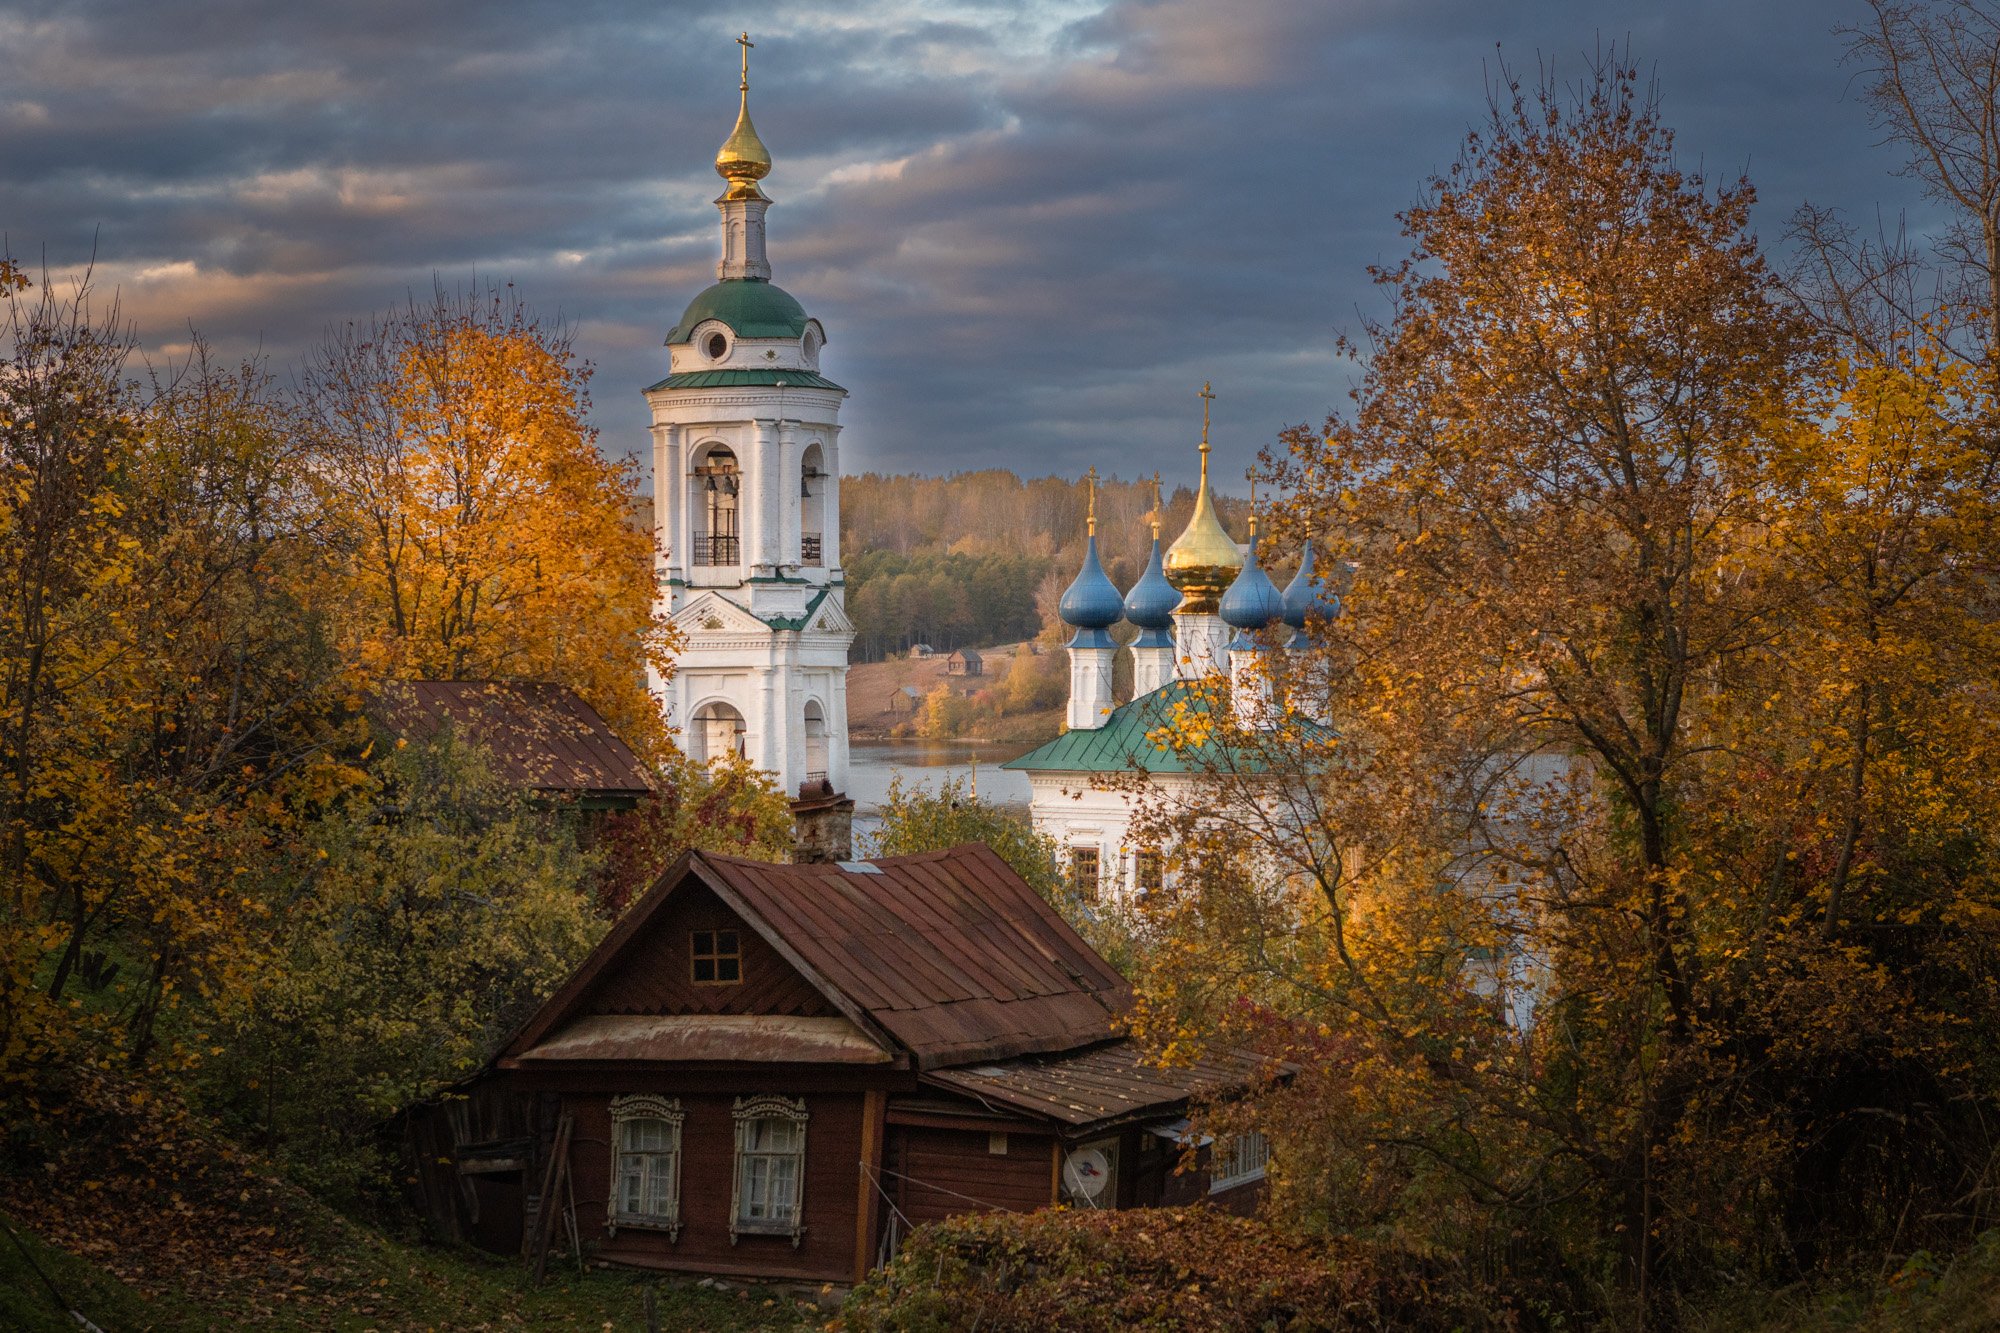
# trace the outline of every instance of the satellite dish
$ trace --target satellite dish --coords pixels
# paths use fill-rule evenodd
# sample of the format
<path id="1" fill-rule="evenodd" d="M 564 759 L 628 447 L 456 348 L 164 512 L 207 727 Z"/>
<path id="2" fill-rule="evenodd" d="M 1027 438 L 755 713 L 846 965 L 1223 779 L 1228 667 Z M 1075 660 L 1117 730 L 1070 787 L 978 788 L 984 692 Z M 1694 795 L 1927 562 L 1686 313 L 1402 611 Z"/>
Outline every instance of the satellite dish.
<path id="1" fill-rule="evenodd" d="M 1103 1192 L 1111 1177 L 1110 1161 L 1100 1148 L 1084 1147 L 1071 1151 L 1065 1160 L 1064 1171 L 1065 1184 L 1072 1196 L 1093 1201 Z"/>

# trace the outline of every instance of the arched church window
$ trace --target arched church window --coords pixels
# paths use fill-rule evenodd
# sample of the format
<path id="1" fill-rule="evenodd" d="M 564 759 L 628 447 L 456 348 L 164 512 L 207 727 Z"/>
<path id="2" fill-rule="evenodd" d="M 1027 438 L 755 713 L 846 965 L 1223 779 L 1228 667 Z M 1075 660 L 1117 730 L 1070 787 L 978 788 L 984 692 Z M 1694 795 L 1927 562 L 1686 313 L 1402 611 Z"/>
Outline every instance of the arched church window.
<path id="1" fill-rule="evenodd" d="M 816 441 L 803 452 L 801 467 L 801 565 L 819 566 L 824 564 L 824 517 L 827 480 L 822 447 Z"/>
<path id="2" fill-rule="evenodd" d="M 816 782 L 828 778 L 829 754 L 829 738 L 824 710 L 817 700 L 808 700 L 804 706 L 804 727 L 806 758 L 806 782 Z"/>
<path id="3" fill-rule="evenodd" d="M 736 456 L 727 447 L 717 444 L 700 454 L 691 475 L 690 511 L 702 516 L 702 526 L 691 536 L 693 563 L 698 566 L 731 566 L 740 563 L 739 506 L 741 477 Z"/>
<path id="4" fill-rule="evenodd" d="M 746 730 L 743 715 L 727 702 L 713 701 L 702 706 L 695 714 L 690 736 L 693 757 L 699 762 L 705 763 L 728 757 L 743 758 L 746 752 Z"/>

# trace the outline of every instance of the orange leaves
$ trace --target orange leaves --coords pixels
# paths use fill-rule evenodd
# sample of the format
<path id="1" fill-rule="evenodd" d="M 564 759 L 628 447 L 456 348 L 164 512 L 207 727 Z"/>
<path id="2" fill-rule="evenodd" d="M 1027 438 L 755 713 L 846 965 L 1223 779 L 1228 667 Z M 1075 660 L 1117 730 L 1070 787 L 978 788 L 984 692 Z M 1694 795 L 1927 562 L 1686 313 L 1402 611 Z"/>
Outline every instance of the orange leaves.
<path id="1" fill-rule="evenodd" d="M 604 459 L 586 422 L 588 368 L 576 365 L 565 333 L 540 326 L 515 299 L 495 293 L 487 300 L 446 296 L 379 324 L 370 338 L 337 340 L 322 351 L 307 380 L 323 484 L 321 502 L 339 523 L 352 556 L 341 572 L 348 603 L 345 631 L 367 671 L 382 676 L 554 680 L 574 686 L 628 740 L 648 751 L 665 743 L 660 720 L 634 661 L 668 672 L 675 643 L 655 614 L 652 537 L 629 522 L 637 487 L 631 467 Z"/>

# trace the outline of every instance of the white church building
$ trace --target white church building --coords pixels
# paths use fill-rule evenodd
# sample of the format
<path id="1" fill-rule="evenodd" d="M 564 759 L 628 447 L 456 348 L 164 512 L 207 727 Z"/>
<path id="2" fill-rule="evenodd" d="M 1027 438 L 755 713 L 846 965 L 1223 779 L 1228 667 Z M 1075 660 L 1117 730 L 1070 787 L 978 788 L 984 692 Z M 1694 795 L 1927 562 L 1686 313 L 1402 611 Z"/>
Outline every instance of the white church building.
<path id="1" fill-rule="evenodd" d="M 714 164 L 727 186 L 720 197 L 721 253 L 716 282 L 693 297 L 667 337 L 668 375 L 644 390 L 651 410 L 659 608 L 685 638 L 673 675 L 649 683 L 690 756 L 701 762 L 737 756 L 772 775 L 794 802 L 804 838 L 810 811 L 843 806 L 848 777 L 847 668 L 854 628 L 845 612 L 839 536 L 841 386 L 819 373 L 826 330 L 772 279 L 764 223 L 771 201 L 759 186 L 773 165 L 748 113 L 748 40 L 745 36 L 739 115 Z M 1163 554 L 1156 522 L 1150 563 L 1128 595 L 1114 588 L 1097 556 L 1094 510 L 1084 568 L 1061 601 L 1061 616 L 1076 632 L 1069 646 L 1071 687 L 1065 734 L 1005 766 L 1027 772 L 1032 792 L 1031 817 L 1063 850 L 1076 880 L 1090 893 L 1142 891 L 1159 882 L 1160 866 L 1131 843 L 1135 796 L 1115 779 L 1139 772 L 1159 790 L 1197 795 L 1204 775 L 1190 758 L 1148 740 L 1174 712 L 1209 696 L 1204 681 L 1226 676 L 1237 722 L 1254 722 L 1268 690 L 1257 633 L 1282 619 L 1303 632 L 1307 615 L 1337 615 L 1338 604 L 1314 576 L 1309 544 L 1298 576 L 1281 596 L 1256 561 L 1253 517 L 1247 557 L 1218 519 L 1208 481 L 1210 390 L 1204 385 L 1200 484 L 1190 524 Z M 1117 646 L 1107 632 L 1122 619 L 1134 623 L 1134 698 L 1120 707 L 1112 696 Z"/>
<path id="2" fill-rule="evenodd" d="M 846 616 L 839 544 L 839 409 L 847 390 L 818 373 L 826 332 L 795 298 L 772 282 L 764 230 L 770 200 L 759 186 L 773 164 L 748 114 L 747 37 L 739 116 L 714 165 L 727 185 L 719 200 L 723 247 L 716 282 L 695 296 L 667 337 L 668 376 L 644 390 L 651 411 L 657 568 L 663 612 L 686 638 L 673 676 L 649 682 L 691 756 L 702 761 L 736 754 L 771 774 L 790 796 L 809 789 L 843 792 L 848 778 L 846 678 L 853 626 Z"/>
<path id="3" fill-rule="evenodd" d="M 1263 656 L 1276 650 L 1265 632 L 1282 621 L 1296 636 L 1306 633 L 1309 619 L 1338 616 L 1339 600 L 1316 575 L 1311 543 L 1305 545 L 1297 574 L 1282 594 L 1259 564 L 1254 512 L 1247 545 L 1240 548 L 1222 525 L 1208 484 L 1210 388 L 1204 384 L 1200 479 L 1190 523 L 1163 554 L 1156 520 L 1149 563 L 1131 589 L 1121 597 L 1097 558 L 1094 515 L 1082 569 L 1061 600 L 1058 614 L 1076 632 L 1068 647 L 1072 677 L 1065 733 L 1002 767 L 1025 772 L 1031 788 L 1031 821 L 1062 851 L 1074 889 L 1086 898 L 1120 898 L 1161 887 L 1164 863 L 1132 833 L 1142 802 L 1152 797 L 1172 807 L 1193 808 L 1214 795 L 1216 766 L 1231 764 L 1214 739 L 1195 747 L 1165 743 L 1161 735 L 1186 713 L 1225 706 L 1238 733 L 1273 726 L 1272 674 Z M 1123 619 L 1139 629 L 1133 644 L 1133 698 L 1117 706 L 1111 689 L 1116 648 L 1108 631 Z"/>

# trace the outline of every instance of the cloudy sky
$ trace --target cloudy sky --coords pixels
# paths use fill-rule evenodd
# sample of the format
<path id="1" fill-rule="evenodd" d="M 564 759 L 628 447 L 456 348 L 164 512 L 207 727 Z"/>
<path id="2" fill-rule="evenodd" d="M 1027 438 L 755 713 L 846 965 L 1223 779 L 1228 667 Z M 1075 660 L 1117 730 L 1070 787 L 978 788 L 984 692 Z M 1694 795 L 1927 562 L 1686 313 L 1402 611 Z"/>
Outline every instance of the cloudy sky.
<path id="1" fill-rule="evenodd" d="M 734 7 L 681 0 L 0 0 L 0 227 L 16 256 L 66 271 L 92 253 L 154 357 L 171 356 L 194 326 L 227 352 L 261 351 L 280 372 L 331 323 L 368 315 L 433 280 L 512 279 L 540 310 L 570 319 L 597 370 L 594 411 L 608 452 L 633 452 L 644 442 L 641 386 L 664 372 L 663 336 L 689 297 L 712 279 L 717 246 L 712 155 L 734 118 L 738 29 L 753 31 L 753 114 L 774 156 L 770 249 L 777 279 L 829 327 L 825 370 L 848 387 L 847 468 L 939 471 L 1001 464 L 1032 472 L 1191 470 L 1201 381 L 1214 380 L 1221 460 L 1233 476 L 1284 424 L 1320 420 L 1349 384 L 1333 342 L 1379 306 L 1364 269 L 1403 253 L 1394 219 L 1481 113 L 1495 59 L 1580 73 L 1587 50 L 1626 40 L 1657 79 L 1684 163 L 1758 184 L 1760 233 L 1778 244 L 1789 212 L 1807 198 L 1872 219 L 1921 205 L 1871 128 L 1833 26 L 1866 12 L 1861 0 L 774 0 Z"/>

